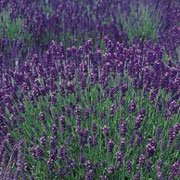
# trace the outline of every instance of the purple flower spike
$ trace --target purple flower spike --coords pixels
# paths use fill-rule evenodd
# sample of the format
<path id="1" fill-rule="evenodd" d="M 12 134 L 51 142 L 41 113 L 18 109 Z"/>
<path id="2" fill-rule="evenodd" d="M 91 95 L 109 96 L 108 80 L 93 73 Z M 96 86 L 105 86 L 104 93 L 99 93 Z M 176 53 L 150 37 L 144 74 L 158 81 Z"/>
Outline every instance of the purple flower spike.
<path id="1" fill-rule="evenodd" d="M 148 144 L 146 146 L 146 152 L 149 157 L 153 156 L 156 151 L 156 143 L 153 139 L 149 139 Z"/>
<path id="2" fill-rule="evenodd" d="M 114 143 L 110 138 L 108 141 L 108 144 L 107 144 L 109 152 L 112 152 L 114 147 Z"/>
<path id="3" fill-rule="evenodd" d="M 103 128 L 103 133 L 105 136 L 109 136 L 109 126 L 105 125 Z"/>
<path id="4" fill-rule="evenodd" d="M 110 165 L 110 167 L 108 169 L 108 173 L 110 174 L 114 174 L 115 170 L 115 166 L 114 165 Z"/>

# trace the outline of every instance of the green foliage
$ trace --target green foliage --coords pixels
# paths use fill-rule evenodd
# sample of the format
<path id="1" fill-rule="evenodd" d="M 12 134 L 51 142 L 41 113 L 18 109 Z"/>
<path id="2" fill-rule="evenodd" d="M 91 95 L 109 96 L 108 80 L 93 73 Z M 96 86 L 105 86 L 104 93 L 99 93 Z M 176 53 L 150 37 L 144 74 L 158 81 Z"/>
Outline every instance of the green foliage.
<path id="1" fill-rule="evenodd" d="M 135 6 L 131 6 L 130 14 L 128 16 L 126 15 L 122 15 L 121 19 L 123 26 L 123 27 L 126 31 L 131 42 L 134 38 L 150 39 L 155 40 L 157 37 L 157 32 L 158 28 L 160 25 L 160 20 L 158 16 L 152 16 L 155 14 L 150 6 L 145 6 L 141 4 L 140 6 L 140 3 L 137 7 Z"/>
<path id="2" fill-rule="evenodd" d="M 42 5 L 43 12 L 48 16 L 51 16 L 53 13 L 53 8 L 51 6 L 47 5 Z"/>
<path id="3" fill-rule="evenodd" d="M 6 10 L 5 10 L 0 13 L 0 20 L 1 18 L 0 25 L 0 37 L 5 37 L 11 40 L 24 40 L 26 42 L 30 40 L 31 36 L 28 32 L 24 30 L 23 23 L 24 23 L 23 18 L 18 17 L 15 19 L 11 19 L 10 16 L 9 12 Z"/>

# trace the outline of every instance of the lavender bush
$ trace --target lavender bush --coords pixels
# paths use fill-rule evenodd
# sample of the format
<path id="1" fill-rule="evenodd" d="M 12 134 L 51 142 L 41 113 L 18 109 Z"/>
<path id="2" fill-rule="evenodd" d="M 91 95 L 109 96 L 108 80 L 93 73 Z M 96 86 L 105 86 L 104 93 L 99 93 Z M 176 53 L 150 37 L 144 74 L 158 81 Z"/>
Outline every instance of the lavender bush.
<path id="1" fill-rule="evenodd" d="M 9 0 L 0 2 L 0 8 L 2 12 L 8 11 L 8 23 L 0 22 L 0 27 L 2 27 L 0 43 L 0 71 L 1 75 L 0 82 L 0 179 L 4 180 L 35 179 L 94 180 L 98 179 L 107 180 L 130 179 L 139 180 L 144 179 L 175 180 L 179 178 L 180 173 L 179 150 L 179 138 L 180 126 L 179 122 L 180 74 L 178 54 L 179 44 L 178 1 L 166 2 L 160 0 L 128 1 L 102 1 L 84 0 L 63 1 L 51 0 L 31 1 L 23 0 L 17 1 Z M 29 40 L 25 39 L 24 32 L 30 35 Z M 24 20 L 17 24 L 19 18 Z M 134 27 L 139 28 L 134 31 Z M 173 17 L 172 21 L 168 20 Z"/>

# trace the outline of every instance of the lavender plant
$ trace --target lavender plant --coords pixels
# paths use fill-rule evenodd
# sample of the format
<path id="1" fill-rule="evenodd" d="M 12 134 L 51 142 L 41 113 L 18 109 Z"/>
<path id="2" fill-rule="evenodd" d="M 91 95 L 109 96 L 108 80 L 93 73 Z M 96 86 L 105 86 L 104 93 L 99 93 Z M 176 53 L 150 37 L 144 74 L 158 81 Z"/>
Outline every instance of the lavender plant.
<path id="1" fill-rule="evenodd" d="M 42 57 L 34 54 L 30 62 L 25 64 L 15 72 L 12 71 L 4 77 L 3 86 L 1 93 L 1 99 L 3 103 L 2 110 L 3 114 L 2 119 L 3 126 L 2 135 L 11 130 L 11 135 L 14 142 L 18 142 L 19 139 L 24 142 L 22 147 L 24 154 L 23 160 L 26 164 L 25 175 L 28 178 L 57 179 L 90 179 L 104 177 L 111 179 L 132 179 L 137 174 L 143 177 L 155 179 L 161 177 L 167 177 L 171 176 L 171 164 L 178 160 L 178 149 L 179 126 L 178 122 L 179 116 L 179 105 L 176 96 L 178 96 L 178 84 L 173 84 L 178 82 L 178 71 L 164 64 L 162 60 L 157 60 L 150 57 L 148 53 L 140 60 L 136 56 L 141 57 L 141 52 L 152 50 L 153 46 L 149 49 L 149 44 L 141 49 L 140 43 L 128 48 L 122 44 L 118 43 L 114 44 L 106 37 L 105 39 L 106 49 L 105 53 L 100 54 L 100 50 L 96 51 L 92 51 L 93 45 L 90 39 L 80 48 L 71 47 L 66 49 L 60 44 L 53 42 Z M 163 160 L 163 166 L 153 166 L 158 163 L 160 158 Z M 160 56 L 159 51 L 154 50 L 155 56 Z M 18 159 L 16 166 L 14 171 L 18 171 Z M 22 173 L 18 173 L 18 178 L 22 178 Z M 169 72 L 171 79 L 166 76 Z M 11 91 L 4 87 L 11 87 Z M 155 82 L 153 78 L 157 78 Z M 124 99 L 123 105 L 122 98 Z"/>
<path id="2" fill-rule="evenodd" d="M 17 0 L 0 1 L 0 9 L 3 16 L 1 23 L 2 31 L 0 45 L 0 179 L 4 180 L 35 179 L 60 179 L 69 180 L 124 179 L 161 179 L 175 180 L 179 178 L 179 138 L 180 126 L 179 121 L 180 73 L 178 60 L 179 38 L 178 18 L 179 14 L 178 1 L 145 0 L 141 1 L 127 0 L 118 1 L 68 0 L 43 0 L 37 1 Z M 31 34 L 29 42 L 25 40 L 25 32 Z M 132 21 L 133 17 L 137 21 Z"/>

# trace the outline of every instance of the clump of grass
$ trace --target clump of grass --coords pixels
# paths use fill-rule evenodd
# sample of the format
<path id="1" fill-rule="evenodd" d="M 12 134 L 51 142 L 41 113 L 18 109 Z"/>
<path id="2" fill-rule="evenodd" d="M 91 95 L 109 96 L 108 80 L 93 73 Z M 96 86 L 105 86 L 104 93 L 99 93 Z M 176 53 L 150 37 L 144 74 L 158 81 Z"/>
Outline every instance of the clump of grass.
<path id="1" fill-rule="evenodd" d="M 129 40 L 131 41 L 135 38 L 149 39 L 156 40 L 157 38 L 157 32 L 160 25 L 160 18 L 157 16 L 153 16 L 154 12 L 152 7 L 148 6 L 141 5 L 134 6 L 136 5 L 132 5 L 130 9 L 130 13 L 128 16 L 124 15 L 120 18 L 122 22 L 123 26 L 127 33 Z"/>
<path id="2" fill-rule="evenodd" d="M 0 20 L 1 18 L 0 25 L 0 37 L 9 38 L 7 39 L 14 40 L 22 40 L 26 42 L 30 40 L 31 38 L 31 36 L 29 32 L 25 31 L 25 30 L 23 26 L 24 22 L 23 18 L 19 17 L 18 17 L 15 19 L 11 19 L 10 17 L 10 13 L 6 10 L 5 10 L 0 13 Z"/>

